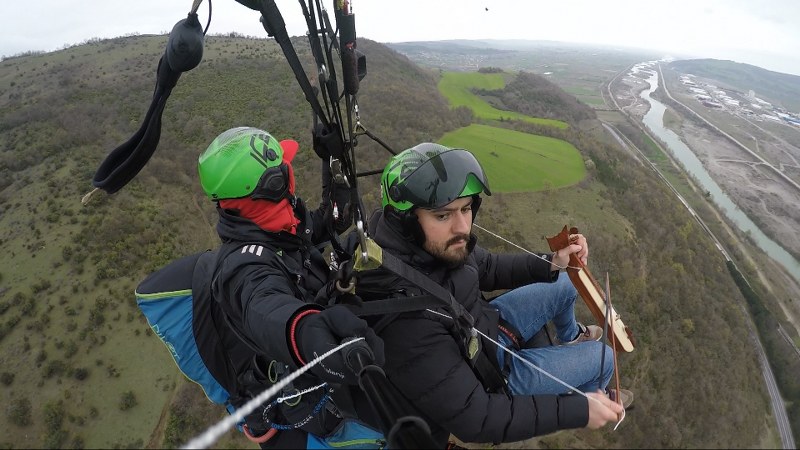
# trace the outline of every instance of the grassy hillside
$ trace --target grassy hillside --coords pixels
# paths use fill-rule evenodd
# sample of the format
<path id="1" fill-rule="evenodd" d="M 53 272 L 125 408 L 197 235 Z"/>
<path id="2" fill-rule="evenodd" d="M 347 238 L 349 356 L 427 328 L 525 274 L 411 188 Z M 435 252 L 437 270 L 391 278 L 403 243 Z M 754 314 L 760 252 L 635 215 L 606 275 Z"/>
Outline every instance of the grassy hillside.
<path id="1" fill-rule="evenodd" d="M 475 124 L 446 134 L 437 142 L 450 147 L 471 148 L 483 166 L 490 182 L 492 192 L 532 192 L 567 187 L 584 179 L 586 171 L 582 157 L 575 147 L 567 142 L 547 137 L 484 125 Z"/>
<path id="2" fill-rule="evenodd" d="M 181 77 L 166 108 L 161 143 L 152 160 L 132 183 L 115 195 L 96 194 L 87 206 L 80 206 L 94 172 L 107 153 L 136 131 L 152 96 L 156 64 L 166 41 L 166 36 L 140 36 L 96 42 L 51 53 L 0 61 L 0 268 L 0 397 L 6 407 L 1 419 L 0 447 L 162 448 L 178 446 L 225 412 L 209 406 L 199 389 L 184 380 L 135 307 L 133 289 L 148 272 L 177 257 L 216 245 L 215 210 L 200 192 L 195 158 L 218 133 L 232 126 L 251 125 L 300 141 L 302 150 L 294 161 L 300 194 L 312 205 L 318 200 L 318 160 L 310 149 L 308 108 L 275 42 L 266 40 L 208 36 L 202 65 Z M 774 447 L 776 442 L 766 423 L 770 413 L 755 355 L 746 337 L 740 294 L 712 245 L 682 206 L 646 171 L 605 140 L 597 129 L 571 122 L 568 130 L 508 121 L 498 124 L 525 149 L 538 148 L 543 161 L 553 149 L 548 137 L 569 143 L 557 154 L 572 154 L 565 180 L 505 190 L 500 180 L 510 178 L 514 164 L 494 164 L 483 155 L 498 192 L 484 202 L 477 222 L 527 248 L 545 249 L 543 237 L 557 233 L 567 223 L 589 235 L 592 251 L 590 266 L 595 274 L 610 273 L 616 308 L 637 337 L 637 351 L 620 357 L 623 384 L 637 392 L 636 406 L 619 430 L 564 432 L 525 443 L 530 447 L 662 448 L 667 447 Z M 363 125 L 398 150 L 423 141 L 447 141 L 449 132 L 468 126 L 473 116 L 451 108 L 437 88 L 438 78 L 387 47 L 361 39 L 358 48 L 368 55 L 369 70 L 358 96 Z M 362 135 L 357 151 L 359 170 L 382 168 L 389 154 Z M 377 205 L 377 176 L 358 180 L 367 205 Z M 516 250 L 501 240 L 482 233 L 480 242 L 495 250 Z M 218 447 L 255 447 L 232 432 Z M 295 45 L 307 61 L 306 38 L 296 38 Z M 467 127 L 485 137 L 486 128 Z M 571 121 L 566 110 L 557 120 Z"/>

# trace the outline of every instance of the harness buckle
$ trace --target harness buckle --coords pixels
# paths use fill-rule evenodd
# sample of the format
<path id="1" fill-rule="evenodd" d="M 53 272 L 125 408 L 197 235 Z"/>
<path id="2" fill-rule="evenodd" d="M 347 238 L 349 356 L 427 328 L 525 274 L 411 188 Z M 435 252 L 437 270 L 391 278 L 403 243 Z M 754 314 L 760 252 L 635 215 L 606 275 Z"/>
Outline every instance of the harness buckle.
<path id="1" fill-rule="evenodd" d="M 359 240 L 359 244 L 356 249 L 356 252 L 360 252 L 360 256 L 355 262 L 354 269 L 358 271 L 375 269 L 379 267 L 383 264 L 383 252 L 379 245 L 369 238 L 366 235 L 363 228 L 363 222 L 360 220 L 357 221 L 357 229 Z"/>

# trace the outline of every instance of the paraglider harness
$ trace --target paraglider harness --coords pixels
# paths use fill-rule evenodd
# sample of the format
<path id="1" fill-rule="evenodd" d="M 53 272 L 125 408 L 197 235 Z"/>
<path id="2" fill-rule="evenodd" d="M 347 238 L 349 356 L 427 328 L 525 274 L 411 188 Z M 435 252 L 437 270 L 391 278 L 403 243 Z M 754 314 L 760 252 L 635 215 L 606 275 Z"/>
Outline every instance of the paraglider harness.
<path id="1" fill-rule="evenodd" d="M 343 298 L 351 299 L 348 305 L 358 316 L 382 315 L 387 316 L 430 308 L 444 308 L 452 318 L 452 331 L 464 355 L 489 392 L 507 392 L 500 369 L 487 356 L 474 329 L 474 319 L 453 297 L 451 293 L 389 253 L 385 253 L 367 236 L 365 219 L 357 182 L 359 176 L 378 174 L 380 170 L 357 174 L 354 151 L 358 135 L 367 135 L 391 153 L 397 153 L 365 128 L 360 120 L 356 97 L 360 82 L 366 74 L 366 57 L 356 49 L 355 17 L 346 1 L 334 0 L 336 32 L 319 0 L 299 0 L 309 29 L 308 39 L 318 72 L 319 87 L 312 87 L 288 36 L 282 16 L 274 0 L 235 0 L 240 4 L 260 12 L 263 28 L 280 45 L 313 112 L 313 148 L 320 157 L 329 161 L 333 179 L 331 190 L 343 185 L 350 188 L 351 197 L 348 205 L 333 205 L 333 220 L 328 221 L 332 247 L 331 268 L 337 275 L 317 297 L 317 303 L 324 304 Z M 209 0 L 209 20 L 204 31 L 197 18 L 197 10 L 202 0 L 194 0 L 188 16 L 176 24 L 170 34 L 166 49 L 158 64 L 156 86 L 151 104 L 140 128 L 129 140 L 111 151 L 95 173 L 92 183 L 95 189 L 83 198 L 84 205 L 99 188 L 111 195 L 129 183 L 149 160 L 158 144 L 161 130 L 161 118 L 166 102 L 182 73 L 196 67 L 202 58 L 203 40 L 210 23 L 211 0 Z M 381 369 L 367 360 L 354 361 L 360 384 L 381 423 L 381 430 L 389 439 L 390 446 L 403 448 L 431 446 L 430 431 L 415 411 L 387 380 Z M 211 400 L 226 405 L 230 412 L 241 399 L 231 397 L 235 392 L 254 391 L 278 380 L 287 367 L 256 359 L 251 366 L 253 370 L 243 374 L 233 374 L 229 364 L 224 370 L 204 368 L 205 358 L 196 346 L 189 345 L 188 354 L 194 354 L 194 369 L 188 370 L 178 364 L 187 376 L 201 385 Z M 428 294 L 363 302 L 343 294 L 354 292 L 354 271 L 375 269 L 380 266 L 415 284 Z M 150 315 L 142 308 L 148 320 L 178 361 L 178 350 L 174 345 L 181 335 L 165 339 L 167 326 L 155 326 L 160 318 L 181 313 Z M 184 258 L 179 270 L 192 275 L 197 265 L 208 263 L 214 252 L 203 252 Z M 198 313 L 190 284 L 170 293 L 185 294 L 179 303 L 184 311 L 195 307 L 194 315 L 183 315 L 191 321 Z M 226 313 L 204 311 L 218 327 L 223 320 L 246 346 L 256 349 L 232 324 Z M 344 245 L 334 231 L 334 220 L 347 220 L 355 224 L 355 230 Z M 137 288 L 137 299 L 143 301 L 168 298 L 161 294 L 140 292 Z M 340 56 L 342 71 L 342 93 L 336 75 L 334 51 Z M 326 400 L 330 392 L 326 391 L 313 408 L 313 414 L 327 407 Z M 220 386 L 221 377 L 230 380 L 232 374 L 237 383 Z M 274 401 L 261 410 L 266 418 L 274 405 Z M 310 419 L 299 417 L 294 426 L 304 425 Z M 186 335 L 184 322 L 184 334 L 193 345 L 198 336 Z M 221 357 L 218 344 L 214 349 L 216 357 Z M 345 104 L 344 114 L 341 108 L 341 98 Z M 271 430 L 280 429 L 272 422 Z M 263 434 L 268 439 L 272 430 Z"/>

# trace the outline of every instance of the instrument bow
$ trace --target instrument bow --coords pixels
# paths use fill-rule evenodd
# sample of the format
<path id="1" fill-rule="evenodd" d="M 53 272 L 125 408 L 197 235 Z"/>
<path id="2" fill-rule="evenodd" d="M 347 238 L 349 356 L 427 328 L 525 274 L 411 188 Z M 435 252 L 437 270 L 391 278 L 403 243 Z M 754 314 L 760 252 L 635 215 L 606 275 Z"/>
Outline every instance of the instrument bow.
<path id="1" fill-rule="evenodd" d="M 629 352 L 634 350 L 635 344 L 632 331 L 623 323 L 619 315 L 610 304 L 607 304 L 604 291 L 592 275 L 587 266 L 574 253 L 569 255 L 569 261 L 566 271 L 581 297 L 587 305 L 598 324 L 606 324 L 609 330 L 607 338 L 614 349 Z M 546 238 L 552 252 L 556 252 L 572 244 L 571 236 L 579 234 L 577 228 L 569 228 L 565 225 L 561 232 L 555 236 Z M 610 314 L 606 314 L 608 310 Z"/>

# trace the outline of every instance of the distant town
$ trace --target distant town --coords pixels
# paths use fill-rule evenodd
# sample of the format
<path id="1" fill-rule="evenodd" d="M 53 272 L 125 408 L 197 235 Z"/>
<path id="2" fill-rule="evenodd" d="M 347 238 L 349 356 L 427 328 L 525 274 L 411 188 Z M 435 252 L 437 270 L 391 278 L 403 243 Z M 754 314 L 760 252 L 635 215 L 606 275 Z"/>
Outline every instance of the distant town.
<path id="1" fill-rule="evenodd" d="M 701 81 L 692 74 L 685 74 L 680 76 L 680 81 L 703 106 L 725 111 L 737 116 L 743 116 L 751 120 L 764 121 L 770 121 L 800 128 L 800 114 L 788 111 L 758 97 L 753 89 L 745 95 L 735 91 L 727 91 L 715 85 Z"/>

